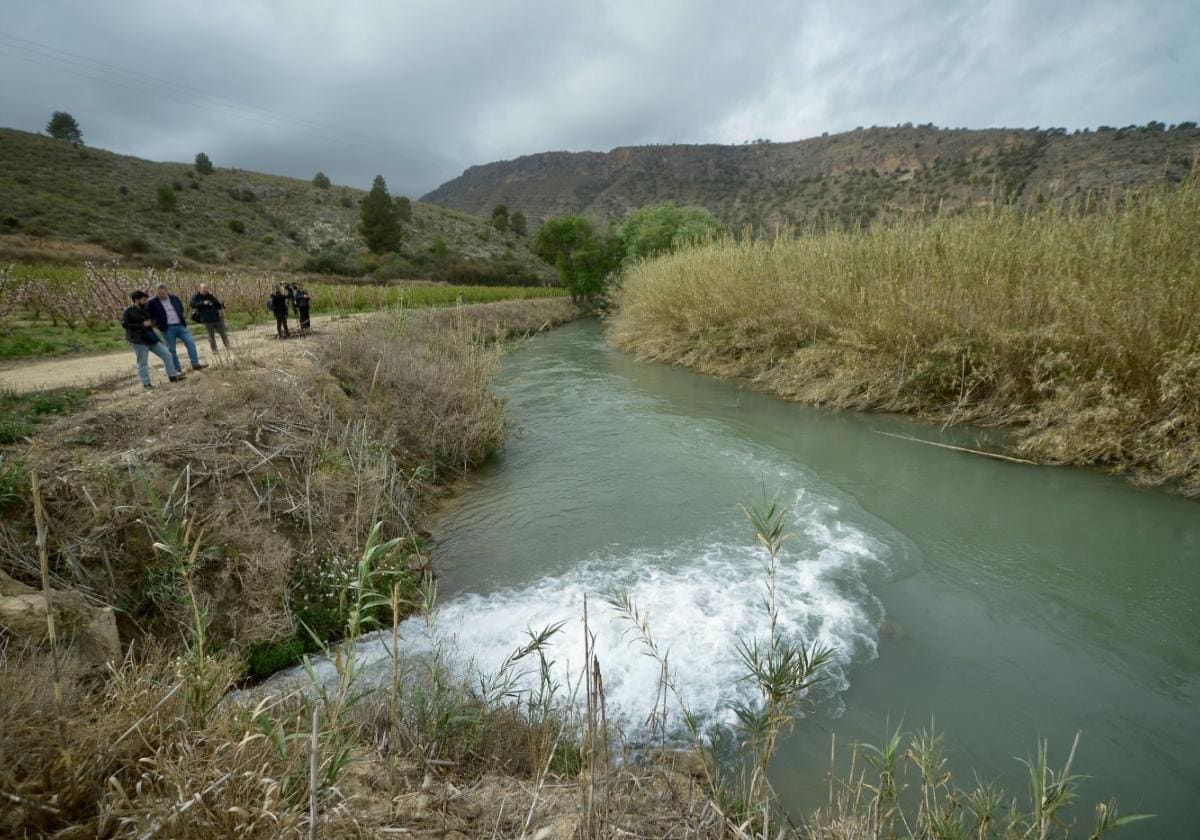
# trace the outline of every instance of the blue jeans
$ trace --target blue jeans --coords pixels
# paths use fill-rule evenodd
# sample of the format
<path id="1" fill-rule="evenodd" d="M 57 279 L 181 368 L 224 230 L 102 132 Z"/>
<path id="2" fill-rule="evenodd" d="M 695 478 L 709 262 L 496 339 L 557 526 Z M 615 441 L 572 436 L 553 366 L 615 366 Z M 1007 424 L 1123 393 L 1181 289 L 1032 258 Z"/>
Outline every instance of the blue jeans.
<path id="1" fill-rule="evenodd" d="M 151 352 L 161 359 L 165 373 L 169 377 L 178 376 L 179 368 L 162 342 L 158 342 L 153 345 L 147 345 L 143 343 L 132 344 L 136 356 L 138 375 L 143 385 L 147 386 L 151 384 L 148 365 L 148 357 Z"/>
<path id="2" fill-rule="evenodd" d="M 164 333 L 164 339 L 177 371 L 182 370 L 176 351 L 176 343 L 177 339 L 182 341 L 185 347 L 192 367 L 196 368 L 200 363 L 195 343 L 187 326 L 183 324 L 168 326 Z"/>

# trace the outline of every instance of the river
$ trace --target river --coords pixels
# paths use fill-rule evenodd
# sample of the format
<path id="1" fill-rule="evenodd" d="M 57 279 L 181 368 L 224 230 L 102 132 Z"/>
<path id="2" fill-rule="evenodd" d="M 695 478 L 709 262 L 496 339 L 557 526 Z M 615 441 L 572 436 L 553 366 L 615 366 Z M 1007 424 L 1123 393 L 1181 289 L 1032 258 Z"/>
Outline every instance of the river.
<path id="1" fill-rule="evenodd" d="M 760 554 L 739 504 L 779 492 L 789 509 L 790 532 L 779 584 L 784 629 L 837 650 L 829 682 L 812 696 L 804 718 L 780 748 L 772 779 L 786 805 L 804 812 L 821 803 L 830 737 L 878 743 L 889 725 L 913 729 L 933 721 L 945 736 L 956 779 L 966 786 L 974 773 L 1018 791 L 1038 738 L 1049 740 L 1052 761 L 1062 762 L 1077 730 L 1083 731 L 1075 769 L 1092 777 L 1081 786 L 1085 804 L 1116 795 L 1123 813 L 1150 812 L 1160 816 L 1122 831 L 1120 837 L 1195 837 L 1200 778 L 1200 504 L 1095 472 L 1007 463 L 878 434 L 886 431 L 972 446 L 979 432 L 938 429 L 898 417 L 825 411 L 789 404 L 732 383 L 631 359 L 605 345 L 599 324 L 586 320 L 538 337 L 508 356 L 498 385 L 514 425 L 503 451 L 477 475 L 439 524 L 437 541 L 442 601 L 437 623 L 479 666 L 493 667 L 522 640 L 526 628 L 567 621 L 554 654 L 560 669 L 581 660 L 579 617 L 586 592 L 612 715 L 632 735 L 653 705 L 658 672 L 601 598 L 615 585 L 630 592 L 669 658 L 690 705 L 708 720 L 729 720 L 729 702 L 747 691 L 733 649 L 735 639 L 765 632 Z"/>

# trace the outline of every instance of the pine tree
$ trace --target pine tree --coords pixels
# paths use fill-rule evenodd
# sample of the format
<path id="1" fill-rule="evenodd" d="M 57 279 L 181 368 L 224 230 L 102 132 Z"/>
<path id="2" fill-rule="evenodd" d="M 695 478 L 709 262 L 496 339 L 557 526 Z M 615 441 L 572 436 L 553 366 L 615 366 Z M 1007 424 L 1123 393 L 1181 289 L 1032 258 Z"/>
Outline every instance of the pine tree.
<path id="1" fill-rule="evenodd" d="M 368 195 L 361 203 L 361 218 L 359 230 L 369 250 L 375 253 L 398 250 L 400 245 L 401 229 L 394 204 L 389 194 L 384 178 L 378 174 Z"/>
<path id="2" fill-rule="evenodd" d="M 47 133 L 54 138 L 79 144 L 83 144 L 82 133 L 78 123 L 73 116 L 66 112 L 60 111 L 54 111 L 46 127 Z"/>
<path id="3" fill-rule="evenodd" d="M 205 152 L 198 152 L 194 160 L 194 165 L 197 172 L 202 175 L 207 175 L 212 173 L 214 169 L 213 164 Z"/>

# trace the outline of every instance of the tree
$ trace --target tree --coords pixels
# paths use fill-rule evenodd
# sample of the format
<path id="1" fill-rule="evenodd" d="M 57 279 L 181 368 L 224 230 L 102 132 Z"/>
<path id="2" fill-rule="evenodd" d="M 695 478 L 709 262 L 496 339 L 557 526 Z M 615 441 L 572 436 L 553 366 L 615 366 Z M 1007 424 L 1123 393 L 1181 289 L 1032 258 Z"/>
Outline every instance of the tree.
<path id="1" fill-rule="evenodd" d="M 331 185 L 330 179 L 322 172 L 318 171 L 313 177 L 312 182 L 313 186 L 322 189 L 328 189 Z"/>
<path id="2" fill-rule="evenodd" d="M 69 113 L 61 111 L 54 111 L 46 127 L 47 133 L 53 138 L 79 144 L 83 144 L 82 132 L 76 120 Z"/>
<path id="3" fill-rule="evenodd" d="M 198 152 L 194 160 L 194 165 L 197 172 L 202 175 L 206 175 L 211 174 L 214 170 L 213 164 L 205 152 Z"/>
<path id="4" fill-rule="evenodd" d="M 491 215 L 491 223 L 494 228 L 501 232 L 506 231 L 509 227 L 509 212 L 505 204 L 497 204 L 493 209 Z"/>
<path id="5" fill-rule="evenodd" d="M 598 235 L 591 221 L 581 216 L 567 215 L 546 221 L 539 229 L 532 248 L 539 257 L 555 266 L 561 282 L 576 301 L 594 300 L 604 292 L 609 275 L 619 266 L 623 247 L 619 235 L 612 229 L 604 236 Z"/>
<path id="6" fill-rule="evenodd" d="M 397 218 L 402 222 L 409 222 L 412 218 L 412 211 L 411 200 L 406 196 L 396 196 L 394 200 Z"/>
<path id="7" fill-rule="evenodd" d="M 523 213 L 516 211 L 511 214 L 509 218 L 509 228 L 518 236 L 525 236 L 527 231 L 527 220 Z"/>
<path id="8" fill-rule="evenodd" d="M 368 196 L 361 202 L 359 231 L 370 250 L 375 253 L 398 250 L 400 246 L 401 228 L 394 204 L 387 189 L 386 183 L 382 175 L 377 175 Z"/>
<path id="9" fill-rule="evenodd" d="M 651 257 L 658 254 L 669 252 L 683 244 L 718 234 L 724 230 L 721 225 L 707 209 L 696 207 L 678 207 L 670 203 L 631 210 L 621 223 L 621 235 L 625 245 L 624 258 L 628 260 Z"/>

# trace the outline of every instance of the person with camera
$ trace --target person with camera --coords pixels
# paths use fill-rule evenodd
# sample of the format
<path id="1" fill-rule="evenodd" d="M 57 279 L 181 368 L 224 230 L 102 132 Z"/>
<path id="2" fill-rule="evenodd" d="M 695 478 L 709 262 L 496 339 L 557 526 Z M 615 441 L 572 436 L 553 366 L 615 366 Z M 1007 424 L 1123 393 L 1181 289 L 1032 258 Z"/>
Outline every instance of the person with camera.
<path id="1" fill-rule="evenodd" d="M 292 300 L 296 310 L 301 335 L 306 334 L 311 330 L 310 317 L 310 310 L 311 298 L 305 287 L 304 281 L 300 281 L 296 285 L 291 287 Z"/>
<path id="2" fill-rule="evenodd" d="M 290 338 L 290 333 L 288 325 L 288 309 L 290 296 L 281 285 L 276 285 L 268 300 L 268 307 L 275 316 L 278 339 Z"/>
<path id="3" fill-rule="evenodd" d="M 215 295 L 211 293 L 206 283 L 200 283 L 197 291 L 190 300 L 190 305 L 193 311 L 192 320 L 197 323 L 203 324 L 206 329 L 211 349 L 214 355 L 219 351 L 215 337 L 219 334 L 227 352 L 232 352 L 223 316 L 224 305 Z"/>

